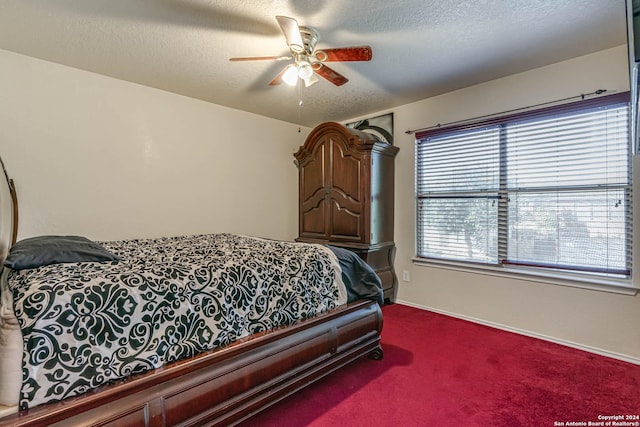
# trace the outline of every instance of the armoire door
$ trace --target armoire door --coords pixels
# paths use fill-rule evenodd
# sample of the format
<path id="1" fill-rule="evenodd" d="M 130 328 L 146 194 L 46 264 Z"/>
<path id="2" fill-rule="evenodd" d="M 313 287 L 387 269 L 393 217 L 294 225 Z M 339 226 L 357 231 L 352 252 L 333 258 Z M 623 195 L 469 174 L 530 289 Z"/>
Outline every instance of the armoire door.
<path id="1" fill-rule="evenodd" d="M 329 210 L 328 238 L 332 241 L 339 241 L 362 242 L 366 241 L 366 228 L 363 220 L 364 210 L 368 198 L 366 194 L 367 187 L 365 178 L 366 166 L 362 155 L 349 150 L 346 139 L 332 136 L 328 138 L 327 144 L 330 148 L 327 176 L 329 183 L 329 200 L 327 205 Z"/>
<path id="2" fill-rule="evenodd" d="M 315 239 L 327 239 L 327 226 L 329 222 L 328 207 L 328 197 L 330 186 L 330 181 L 327 174 L 330 148 L 326 144 L 322 144 L 315 147 L 315 148 L 305 165 L 300 167 L 300 192 L 299 196 L 300 210 L 300 224 L 299 237 Z"/>
<path id="3" fill-rule="evenodd" d="M 350 149 L 348 141 L 339 134 L 329 134 L 324 137 L 323 143 L 316 146 L 309 159 L 301 168 L 301 187 L 300 191 L 301 209 L 301 237 L 307 238 L 324 239 L 334 241 L 365 242 L 368 231 L 364 220 L 365 208 L 368 198 L 366 192 L 368 187 L 366 179 L 368 175 L 362 154 Z"/>

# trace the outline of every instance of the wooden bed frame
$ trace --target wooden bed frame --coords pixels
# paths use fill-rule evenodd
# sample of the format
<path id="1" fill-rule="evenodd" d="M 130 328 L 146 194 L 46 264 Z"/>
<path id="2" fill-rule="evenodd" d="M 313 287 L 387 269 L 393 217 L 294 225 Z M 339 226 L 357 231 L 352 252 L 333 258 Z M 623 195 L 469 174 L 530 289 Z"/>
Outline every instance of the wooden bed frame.
<path id="1" fill-rule="evenodd" d="M 381 308 L 374 301 L 358 301 L 296 324 L 246 338 L 225 348 L 212 351 L 101 387 L 83 395 L 36 407 L 0 418 L 0 426 L 98 425 L 103 426 L 157 426 L 234 425 L 256 414 L 266 407 L 281 400 L 304 387 L 357 359 L 366 355 L 374 359 L 381 359 L 383 355 L 379 339 L 383 323 Z M 0 225 L 12 223 L 12 231 L 0 230 L 0 234 L 12 240 L 1 246 L 0 260 L 5 258 L 6 252 L 17 236 L 17 199 L 15 189 L 5 170 L 5 178 L 0 196 L 2 215 L 10 215 L 11 219 L 0 220 Z M 7 208 L 8 200 L 13 206 Z"/>

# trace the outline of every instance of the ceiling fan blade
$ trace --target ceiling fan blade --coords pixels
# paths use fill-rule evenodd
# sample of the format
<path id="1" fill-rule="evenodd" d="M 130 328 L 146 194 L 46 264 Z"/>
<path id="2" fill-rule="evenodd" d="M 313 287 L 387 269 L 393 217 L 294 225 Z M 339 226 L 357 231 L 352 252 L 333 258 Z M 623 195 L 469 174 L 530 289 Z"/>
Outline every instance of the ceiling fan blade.
<path id="1" fill-rule="evenodd" d="M 288 46 L 295 52 L 304 52 L 304 46 L 297 21 L 293 18 L 282 16 L 275 16 L 278 22 L 286 39 Z"/>
<path id="2" fill-rule="evenodd" d="M 370 61 L 372 58 L 372 49 L 368 46 L 358 46 L 356 47 L 351 47 L 328 49 L 322 49 L 315 52 L 315 55 L 317 59 L 323 62 L 353 61 Z M 322 58 L 326 55 L 326 59 Z"/>
<path id="3" fill-rule="evenodd" d="M 340 86 L 348 82 L 348 79 L 342 75 L 338 73 L 332 69 L 323 64 L 320 64 L 320 67 L 314 68 L 315 72 L 322 77 L 326 79 L 335 85 Z"/>
<path id="4" fill-rule="evenodd" d="M 274 60 L 278 61 L 283 60 L 289 60 L 293 59 L 292 57 L 288 56 L 268 56 L 264 57 L 241 57 L 231 58 L 228 60 L 232 62 L 245 61 L 266 60 Z"/>

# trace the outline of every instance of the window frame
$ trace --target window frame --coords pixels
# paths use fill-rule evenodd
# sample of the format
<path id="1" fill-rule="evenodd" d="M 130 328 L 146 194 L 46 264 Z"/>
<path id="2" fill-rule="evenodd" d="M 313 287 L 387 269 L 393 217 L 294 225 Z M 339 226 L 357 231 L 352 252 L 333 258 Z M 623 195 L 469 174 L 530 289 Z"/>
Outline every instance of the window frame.
<path id="1" fill-rule="evenodd" d="M 623 92 L 579 101 L 511 114 L 486 116 L 477 120 L 460 122 L 449 126 L 439 126 L 422 131 L 416 132 L 414 144 L 415 159 L 414 180 L 415 189 L 414 196 L 415 231 L 414 236 L 414 256 L 412 260 L 414 264 L 460 271 L 486 274 L 494 276 L 507 277 L 559 285 L 563 285 L 635 295 L 640 289 L 634 282 L 633 268 L 629 278 L 618 278 L 575 271 L 567 271 L 532 267 L 525 265 L 514 265 L 507 263 L 489 264 L 418 256 L 419 229 L 418 161 L 418 143 L 422 139 L 434 136 L 440 136 L 447 133 L 466 132 L 493 126 L 501 126 L 510 122 L 541 118 L 553 115 L 571 113 L 587 109 L 626 103 L 629 109 L 629 120 L 631 120 L 630 92 Z M 633 213 L 638 202 L 637 198 L 631 198 L 631 231 L 630 236 L 632 240 L 631 251 L 631 265 L 635 264 L 637 256 L 636 217 Z M 637 183 L 634 168 L 636 158 L 633 151 L 633 143 L 629 137 L 629 163 L 631 178 L 631 192 Z"/>

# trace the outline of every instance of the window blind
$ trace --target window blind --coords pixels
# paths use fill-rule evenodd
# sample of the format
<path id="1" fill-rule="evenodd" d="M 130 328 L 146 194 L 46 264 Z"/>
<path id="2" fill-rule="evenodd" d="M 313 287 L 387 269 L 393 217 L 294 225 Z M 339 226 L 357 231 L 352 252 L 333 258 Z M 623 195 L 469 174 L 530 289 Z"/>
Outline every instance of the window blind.
<path id="1" fill-rule="evenodd" d="M 628 94 L 600 98 L 497 119 L 456 128 L 435 130 L 418 134 L 416 141 L 417 249 L 419 257 L 538 268 L 547 268 L 628 277 L 631 269 L 631 181 L 628 104 Z"/>
<path id="2" fill-rule="evenodd" d="M 497 263 L 497 236 L 492 236 L 497 229 L 499 186 L 499 170 L 500 152 L 499 141 L 500 127 L 495 126 L 476 130 L 443 135 L 423 140 L 418 145 L 416 164 L 417 172 L 419 252 L 421 256 Z"/>

